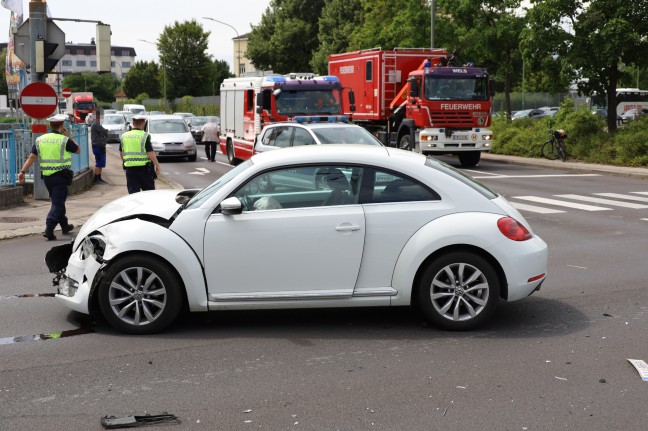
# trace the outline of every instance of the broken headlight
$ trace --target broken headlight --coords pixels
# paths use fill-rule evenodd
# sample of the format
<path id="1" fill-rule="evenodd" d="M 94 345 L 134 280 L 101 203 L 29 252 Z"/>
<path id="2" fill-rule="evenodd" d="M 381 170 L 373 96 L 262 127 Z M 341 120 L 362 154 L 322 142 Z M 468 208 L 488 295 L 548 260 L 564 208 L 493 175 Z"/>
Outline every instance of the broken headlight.
<path id="1" fill-rule="evenodd" d="M 93 235 L 85 238 L 81 246 L 81 256 L 82 260 L 84 260 L 91 256 L 97 261 L 102 262 L 106 244 L 102 237 L 98 235 Z"/>

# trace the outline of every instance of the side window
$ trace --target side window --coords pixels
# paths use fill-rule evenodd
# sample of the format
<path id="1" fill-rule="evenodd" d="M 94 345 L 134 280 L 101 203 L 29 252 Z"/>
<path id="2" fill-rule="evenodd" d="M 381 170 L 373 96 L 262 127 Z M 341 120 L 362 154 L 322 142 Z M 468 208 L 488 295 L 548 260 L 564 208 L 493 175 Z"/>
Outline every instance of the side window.
<path id="1" fill-rule="evenodd" d="M 366 73 L 365 79 L 368 83 L 369 82 L 373 80 L 373 61 L 366 61 L 365 68 L 365 75 Z"/>
<path id="2" fill-rule="evenodd" d="M 315 144 L 315 142 L 311 135 L 307 130 L 297 127 L 294 132 L 293 141 L 293 146 L 304 145 L 310 145 Z"/>
<path id="3" fill-rule="evenodd" d="M 357 204 L 363 168 L 346 166 L 302 166 L 282 169 L 263 173 L 252 179 L 233 195 L 241 200 L 245 212 L 253 211 L 347 205 Z"/>
<path id="4" fill-rule="evenodd" d="M 380 203 L 403 202 L 428 201 L 440 200 L 440 196 L 434 191 L 417 181 L 413 179 L 397 174 L 391 172 L 375 170 L 371 170 L 366 176 L 365 182 L 370 186 L 363 186 L 361 198 L 361 203 Z"/>
<path id="5" fill-rule="evenodd" d="M 277 147 L 282 148 L 289 147 L 290 145 L 291 134 L 293 129 L 292 127 L 276 127 L 275 130 L 274 144 L 271 144 Z"/>

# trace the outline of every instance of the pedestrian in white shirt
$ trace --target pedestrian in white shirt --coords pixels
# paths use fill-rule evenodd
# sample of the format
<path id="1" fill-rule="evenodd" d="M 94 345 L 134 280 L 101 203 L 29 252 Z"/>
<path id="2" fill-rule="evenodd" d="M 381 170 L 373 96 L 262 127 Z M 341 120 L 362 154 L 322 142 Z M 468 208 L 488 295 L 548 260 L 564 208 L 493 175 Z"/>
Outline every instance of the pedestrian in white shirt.
<path id="1" fill-rule="evenodd" d="M 214 162 L 215 160 L 217 144 L 219 142 L 220 132 L 220 127 L 216 121 L 216 117 L 208 117 L 207 123 L 201 128 L 202 134 L 202 142 L 204 143 L 206 156 L 209 161 Z"/>

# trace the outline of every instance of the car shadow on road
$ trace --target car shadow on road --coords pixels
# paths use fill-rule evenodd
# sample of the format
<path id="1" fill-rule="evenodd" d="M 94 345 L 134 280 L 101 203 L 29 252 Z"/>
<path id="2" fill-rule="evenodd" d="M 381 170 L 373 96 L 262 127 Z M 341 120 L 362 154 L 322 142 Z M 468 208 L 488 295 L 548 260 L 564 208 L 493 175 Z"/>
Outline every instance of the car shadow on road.
<path id="1" fill-rule="evenodd" d="M 532 297 L 512 303 L 501 302 L 495 316 L 484 326 L 475 330 L 463 332 L 444 331 L 428 324 L 418 312 L 408 307 L 398 307 L 280 310 L 220 311 L 185 314 L 166 330 L 155 336 L 167 339 L 215 339 L 280 337 L 296 340 L 306 340 L 310 338 L 327 339 L 406 339 L 415 340 L 433 337 L 460 338 L 531 338 L 560 336 L 581 331 L 589 326 L 589 318 L 573 306 L 559 300 Z M 119 334 L 99 317 L 93 324 L 98 333 Z"/>

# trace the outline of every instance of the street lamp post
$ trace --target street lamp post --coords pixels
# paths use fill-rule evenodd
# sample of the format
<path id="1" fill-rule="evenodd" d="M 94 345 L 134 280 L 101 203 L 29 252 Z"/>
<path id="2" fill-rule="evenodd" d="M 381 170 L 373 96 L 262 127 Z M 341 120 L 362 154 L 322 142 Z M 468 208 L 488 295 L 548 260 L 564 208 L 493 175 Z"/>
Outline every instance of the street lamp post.
<path id="1" fill-rule="evenodd" d="M 240 36 L 236 28 L 226 22 L 220 21 L 210 17 L 203 17 L 203 19 L 210 20 L 227 26 L 233 29 L 235 32 L 237 36 L 236 44 L 237 50 L 237 61 L 236 70 L 237 72 L 235 76 L 240 77 L 241 58 L 240 47 Z"/>
<path id="2" fill-rule="evenodd" d="M 163 95 L 165 106 L 166 106 L 167 97 L 166 96 L 166 70 L 164 61 L 163 57 L 160 56 L 161 61 L 163 69 Z M 153 45 L 157 47 L 157 44 L 154 43 L 146 40 L 140 39 L 138 39 L 139 41 L 147 43 Z"/>

